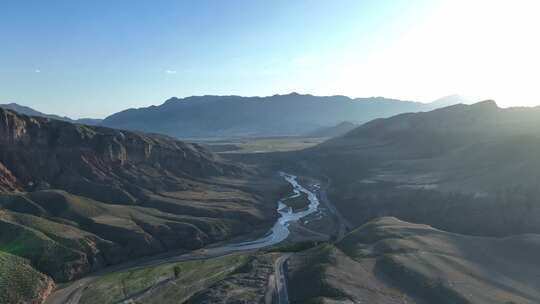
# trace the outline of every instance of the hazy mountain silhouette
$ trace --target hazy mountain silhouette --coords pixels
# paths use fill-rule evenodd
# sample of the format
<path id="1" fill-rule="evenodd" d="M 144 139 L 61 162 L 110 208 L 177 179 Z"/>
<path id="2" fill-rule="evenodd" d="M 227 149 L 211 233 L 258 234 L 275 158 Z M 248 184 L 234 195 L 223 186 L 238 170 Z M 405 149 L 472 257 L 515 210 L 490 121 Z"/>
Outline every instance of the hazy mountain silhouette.
<path id="1" fill-rule="evenodd" d="M 106 126 L 118 128 L 160 133 L 182 138 L 197 137 L 222 137 L 304 135 L 324 127 L 330 127 L 347 120 L 353 123 L 364 123 L 375 118 L 386 117 L 406 112 L 430 111 L 440 105 L 390 99 L 380 97 L 351 99 L 345 96 L 317 96 L 292 93 L 287 95 L 277 95 L 266 97 L 212 96 L 196 96 L 184 98 L 171 98 L 161 105 L 137 109 L 129 109 L 109 116 L 102 122 Z M 454 97 L 455 103 L 462 102 L 460 98 Z"/>
<path id="2" fill-rule="evenodd" d="M 358 127 L 358 125 L 354 123 L 350 122 L 342 122 L 334 126 L 320 128 L 314 131 L 310 132 L 305 135 L 308 137 L 334 137 L 346 134 L 348 132 Z"/>
<path id="3" fill-rule="evenodd" d="M 61 116 L 53 114 L 46 114 L 29 107 L 17 104 L 18 103 L 10 103 L 8 104 L 0 104 L 0 108 L 2 108 L 14 111 L 18 113 L 30 116 L 42 117 L 47 118 L 59 120 L 72 122 L 84 124 L 89 125 L 97 125 L 101 124 L 101 119 L 84 118 L 75 120 L 65 116 Z"/>
<path id="4" fill-rule="evenodd" d="M 474 102 L 462 96 L 457 94 L 452 94 L 454 95 L 449 95 L 435 100 L 430 103 L 439 107 L 444 107 L 453 105 L 458 104 L 470 104 L 474 103 Z"/>

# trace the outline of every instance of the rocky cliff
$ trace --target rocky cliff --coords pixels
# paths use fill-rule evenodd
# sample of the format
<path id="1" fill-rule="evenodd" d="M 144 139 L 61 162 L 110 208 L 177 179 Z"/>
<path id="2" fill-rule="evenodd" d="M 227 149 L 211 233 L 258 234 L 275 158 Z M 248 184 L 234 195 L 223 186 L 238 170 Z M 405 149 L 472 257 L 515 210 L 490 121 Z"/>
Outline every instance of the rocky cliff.
<path id="1" fill-rule="evenodd" d="M 199 146 L 182 142 L 162 136 L 150 136 L 144 134 L 68 123 L 61 121 L 21 115 L 0 108 L 0 171 L 2 175 L 0 182 L 2 189 L 33 190 L 37 188 L 56 188 L 65 189 L 71 192 L 109 201 L 135 201 L 139 193 L 146 187 L 156 189 L 168 189 L 172 184 L 171 179 L 182 177 L 192 177 L 201 178 L 211 176 L 240 174 L 241 170 L 237 167 L 225 163 Z"/>
<path id="2" fill-rule="evenodd" d="M 267 196 L 276 185 L 256 177 L 240 166 L 223 160 L 198 145 L 185 143 L 168 137 L 82 125 L 44 118 L 26 116 L 7 110 L 0 109 L 0 252 L 27 259 L 32 267 L 50 276 L 57 282 L 69 281 L 106 266 L 134 258 L 177 249 L 193 249 L 240 234 L 269 226 L 274 216 L 274 198 Z"/>

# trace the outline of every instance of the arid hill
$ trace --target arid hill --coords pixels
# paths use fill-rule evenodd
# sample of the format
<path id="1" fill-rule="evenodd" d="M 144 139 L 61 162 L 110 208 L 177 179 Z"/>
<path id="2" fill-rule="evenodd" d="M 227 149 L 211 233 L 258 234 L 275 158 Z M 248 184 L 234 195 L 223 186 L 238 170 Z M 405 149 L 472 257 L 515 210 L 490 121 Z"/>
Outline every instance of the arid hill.
<path id="1" fill-rule="evenodd" d="M 540 233 L 540 208 L 538 188 L 540 177 L 540 165 L 538 158 L 540 147 L 540 108 L 500 108 L 492 101 L 486 101 L 471 105 L 457 105 L 422 113 L 407 113 L 384 119 L 378 119 L 365 124 L 340 137 L 335 138 L 295 156 L 305 162 L 308 167 L 319 169 L 332 180 L 330 196 L 346 216 L 357 226 L 379 216 L 394 216 L 408 221 L 429 224 L 441 229 L 467 234 L 501 236 L 522 233 Z"/>
<path id="2" fill-rule="evenodd" d="M 540 302 L 540 281 L 537 271 L 540 267 L 537 257 L 540 252 L 540 235 L 522 235 L 504 238 L 475 237 L 450 233 L 435 229 L 429 226 L 409 223 L 390 217 L 376 219 L 353 231 L 335 245 L 323 245 L 298 254 L 292 258 L 289 267 L 290 271 L 289 296 L 291 303 L 372 303 L 385 304 L 428 303 L 453 304 L 457 303 L 500 304 L 516 303 L 531 304 Z"/>
<path id="3" fill-rule="evenodd" d="M 68 122 L 21 115 L 11 111 L 0 109 L 0 253 L 23 258 L 35 269 L 50 276 L 57 282 L 68 281 L 100 268 L 136 257 L 150 255 L 172 250 L 193 249 L 240 234 L 266 228 L 273 221 L 277 183 L 254 177 L 250 170 L 223 160 L 195 144 L 188 144 L 168 137 L 73 124 Z"/>

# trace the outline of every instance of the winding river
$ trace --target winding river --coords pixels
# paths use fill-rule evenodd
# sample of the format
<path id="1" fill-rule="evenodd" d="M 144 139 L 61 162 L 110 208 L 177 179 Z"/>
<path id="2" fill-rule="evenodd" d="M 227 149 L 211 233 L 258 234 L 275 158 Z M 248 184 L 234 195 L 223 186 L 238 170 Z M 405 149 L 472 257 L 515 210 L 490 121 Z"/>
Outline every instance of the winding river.
<path id="1" fill-rule="evenodd" d="M 288 227 L 290 223 L 297 222 L 303 218 L 318 211 L 319 205 L 319 200 L 315 194 L 298 183 L 297 176 L 280 172 L 281 177 L 285 179 L 293 188 L 292 194 L 279 200 L 277 210 L 280 216 L 275 224 L 265 236 L 257 240 L 215 247 L 211 247 L 198 252 L 193 252 L 171 257 L 159 258 L 138 263 L 133 265 L 112 267 L 67 284 L 62 288 L 55 291 L 47 300 L 46 304 L 77 304 L 82 295 L 83 290 L 91 283 L 106 274 L 112 272 L 151 266 L 166 263 L 213 258 L 240 251 L 246 251 L 271 246 L 279 243 L 285 240 L 290 234 Z M 284 204 L 285 200 L 302 195 L 302 192 L 306 194 L 309 201 L 309 205 L 306 209 L 296 212 Z M 288 301 L 284 301 L 280 299 L 280 303 L 288 303 Z M 286 286 L 283 292 L 286 298 Z"/>
<path id="2" fill-rule="evenodd" d="M 283 241 L 288 237 L 290 232 L 288 228 L 289 224 L 292 223 L 297 222 L 303 218 L 318 211 L 319 205 L 319 200 L 316 194 L 301 185 L 297 180 L 297 176 L 281 172 L 280 171 L 280 176 L 284 178 L 293 188 L 293 194 L 279 200 L 277 210 L 280 216 L 275 224 L 265 236 L 257 240 L 233 244 L 227 246 L 229 250 L 239 251 L 262 248 L 277 244 Z M 309 201 L 308 207 L 298 212 L 294 212 L 293 209 L 284 204 L 284 201 L 292 198 L 299 197 L 302 193 L 306 194 Z"/>

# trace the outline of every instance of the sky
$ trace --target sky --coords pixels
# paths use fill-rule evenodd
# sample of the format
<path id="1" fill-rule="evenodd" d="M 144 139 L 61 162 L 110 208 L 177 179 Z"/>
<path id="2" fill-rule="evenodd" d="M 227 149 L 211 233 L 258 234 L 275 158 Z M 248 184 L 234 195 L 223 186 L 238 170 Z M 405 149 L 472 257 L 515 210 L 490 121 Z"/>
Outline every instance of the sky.
<path id="1" fill-rule="evenodd" d="M 540 105 L 540 92 L 537 81 L 540 68 L 540 20 L 537 16 L 540 1 L 456 0 L 293 0 L 193 0 L 106 0 L 81 1 L 65 0 L 0 0 L 0 103 L 16 102 L 44 112 L 70 116 L 74 118 L 89 117 L 101 118 L 127 108 L 161 104 L 171 96 L 212 95 L 264 96 L 294 92 L 322 95 L 346 95 L 352 97 L 380 96 L 426 102 L 451 94 L 460 94 L 472 100 L 494 99 L 501 107 Z"/>

